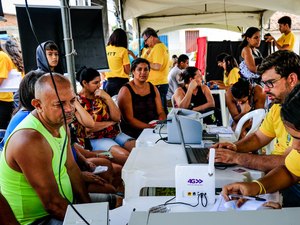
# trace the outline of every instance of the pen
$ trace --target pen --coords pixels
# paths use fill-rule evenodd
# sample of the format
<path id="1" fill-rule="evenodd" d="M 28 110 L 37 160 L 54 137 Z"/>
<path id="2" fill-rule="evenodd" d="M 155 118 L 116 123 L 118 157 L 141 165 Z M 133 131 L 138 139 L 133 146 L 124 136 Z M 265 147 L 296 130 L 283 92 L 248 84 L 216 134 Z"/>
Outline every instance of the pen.
<path id="1" fill-rule="evenodd" d="M 251 200 L 262 201 L 266 201 L 266 199 L 256 196 L 247 196 L 236 194 L 230 194 L 228 195 L 231 199 L 234 198 L 242 198 Z"/>

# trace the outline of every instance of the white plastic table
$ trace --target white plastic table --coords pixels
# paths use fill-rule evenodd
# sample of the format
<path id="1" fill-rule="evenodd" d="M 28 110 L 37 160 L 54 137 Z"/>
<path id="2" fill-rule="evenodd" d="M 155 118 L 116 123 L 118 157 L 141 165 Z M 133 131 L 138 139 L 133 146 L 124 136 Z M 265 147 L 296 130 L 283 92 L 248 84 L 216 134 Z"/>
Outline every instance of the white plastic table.
<path id="1" fill-rule="evenodd" d="M 145 129 L 137 140 L 137 147 L 132 150 L 122 170 L 122 178 L 125 184 L 125 201 L 140 196 L 140 190 L 144 187 L 175 187 L 175 168 L 177 164 L 183 164 L 187 163 L 187 159 L 185 153 L 179 144 L 170 144 L 160 141 L 156 144 L 154 143 L 160 138 L 158 134 L 153 133 L 153 129 Z M 241 181 L 248 181 L 260 178 L 263 174 L 262 172 L 253 170 L 246 169 L 242 167 L 231 167 L 224 170 L 220 170 L 216 169 L 216 188 L 221 188 L 226 184 Z"/>

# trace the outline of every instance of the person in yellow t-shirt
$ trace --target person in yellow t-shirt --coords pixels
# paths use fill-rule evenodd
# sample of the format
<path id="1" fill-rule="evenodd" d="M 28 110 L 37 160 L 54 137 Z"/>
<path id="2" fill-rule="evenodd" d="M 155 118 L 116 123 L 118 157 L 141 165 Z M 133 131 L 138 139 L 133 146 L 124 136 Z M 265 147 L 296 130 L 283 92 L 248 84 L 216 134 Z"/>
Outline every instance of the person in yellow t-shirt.
<path id="1" fill-rule="evenodd" d="M 20 50 L 19 52 L 19 47 L 15 39 L 13 38 L 9 38 L 8 40 L 3 43 L 1 43 L 0 52 L 0 85 L 4 80 L 8 78 L 9 73 L 14 69 L 22 73 L 24 73 L 23 61 L 22 58 Z M 9 92 L 0 92 L 0 129 L 6 129 L 11 118 L 11 116 L 14 106 L 14 102 L 13 93 Z"/>
<path id="2" fill-rule="evenodd" d="M 280 104 L 282 104 L 285 98 L 300 81 L 300 73 L 299 69 L 300 65 L 300 57 L 293 52 L 285 50 L 279 50 L 263 60 L 258 69 L 258 73 L 262 75 L 262 83 L 264 86 L 264 90 L 268 96 L 269 100 L 273 101 L 274 104 L 264 120 L 261 126 L 257 131 L 234 143 L 224 142 L 226 143 L 218 143 L 213 146 L 216 148 L 216 156 L 215 161 L 217 162 L 234 163 L 244 167 L 263 171 L 267 172 L 278 166 L 283 165 L 285 158 L 288 153 L 287 148 L 291 143 L 292 139 L 291 137 L 284 128 L 283 122 L 280 118 Z M 274 151 L 269 155 L 247 154 L 250 152 L 254 152 L 270 143 L 276 137 L 275 147 Z"/>
<path id="3" fill-rule="evenodd" d="M 147 28 L 143 31 L 142 36 L 146 45 L 148 46 L 148 50 L 143 52 L 145 53 L 140 57 L 147 59 L 150 63 L 150 71 L 148 81 L 150 82 L 158 88 L 162 102 L 163 107 L 166 114 L 168 113 L 166 96 L 168 91 L 168 84 L 169 62 L 169 54 L 168 49 L 159 39 L 156 31 L 152 28 Z"/>
<path id="4" fill-rule="evenodd" d="M 226 89 L 226 90 L 232 85 L 237 82 L 240 77 L 238 65 L 236 60 L 233 56 L 229 55 L 223 59 L 223 63 L 222 65 L 224 69 L 224 74 L 223 81 L 219 80 L 213 80 L 209 81 L 210 87 L 212 90 L 215 86 L 215 84 L 219 86 L 217 87 L 220 89 Z"/>
<path id="5" fill-rule="evenodd" d="M 105 73 L 105 78 L 107 79 L 107 83 L 105 87 L 105 91 L 111 96 L 117 95 L 121 87 L 129 81 L 130 65 L 129 54 L 135 57 L 132 51 L 128 50 L 128 44 L 126 32 L 123 29 L 119 28 L 112 33 L 108 41 L 106 49 L 107 58 L 109 66 L 110 71 Z"/>
<path id="6" fill-rule="evenodd" d="M 266 35 L 266 42 L 274 42 L 278 50 L 288 50 L 293 51 L 295 40 L 295 36 L 293 32 L 291 30 L 291 26 L 292 22 L 290 17 L 288 16 L 282 16 L 278 21 L 279 26 L 279 30 L 282 34 L 282 35 L 276 42 L 276 40 L 273 36 L 269 35 Z"/>
<path id="7" fill-rule="evenodd" d="M 222 192 L 226 200 L 229 200 L 228 195 L 234 192 L 249 196 L 254 196 L 267 193 L 272 193 L 280 190 L 283 197 L 282 207 L 300 207 L 300 162 L 300 121 L 299 117 L 300 103 L 300 85 L 298 84 L 290 93 L 282 105 L 281 114 L 281 119 L 287 132 L 293 137 L 293 140 L 290 153 L 285 157 L 285 164 L 275 168 L 265 176 L 257 181 L 244 183 L 235 183 L 224 186 Z"/>

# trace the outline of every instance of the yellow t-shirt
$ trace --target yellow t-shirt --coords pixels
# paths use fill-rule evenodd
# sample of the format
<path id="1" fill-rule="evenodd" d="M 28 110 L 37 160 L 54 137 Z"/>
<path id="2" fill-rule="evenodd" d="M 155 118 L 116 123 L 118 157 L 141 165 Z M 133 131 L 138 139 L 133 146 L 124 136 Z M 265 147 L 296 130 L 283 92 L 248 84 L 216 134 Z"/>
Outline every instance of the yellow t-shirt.
<path id="1" fill-rule="evenodd" d="M 126 48 L 122 47 L 118 47 L 109 45 L 109 46 L 106 47 L 107 58 L 109 66 L 110 72 L 105 72 L 106 79 L 107 78 L 129 78 L 129 74 L 126 74 L 123 66 L 130 64 L 128 53 L 128 51 Z"/>
<path id="2" fill-rule="evenodd" d="M 239 70 L 239 68 L 235 67 L 230 71 L 230 72 L 228 76 L 227 76 L 224 74 L 223 82 L 225 86 L 229 86 L 237 82 L 240 77 Z"/>
<path id="3" fill-rule="evenodd" d="M 9 78 L 8 77 L 9 72 L 13 69 L 17 69 L 16 67 L 9 56 L 5 52 L 1 51 L 0 52 L 0 78 L 5 79 Z M 13 101 L 13 93 L 9 92 L 0 92 L 0 101 L 11 102 Z"/>
<path id="4" fill-rule="evenodd" d="M 274 104 L 269 111 L 259 129 L 263 134 L 267 136 L 272 138 L 276 138 L 276 140 L 274 144 L 274 149 L 271 154 L 276 155 L 283 155 L 288 146 L 292 145 L 292 139 L 291 135 L 287 132 L 284 126 L 280 116 L 281 106 L 278 104 Z"/>
<path id="5" fill-rule="evenodd" d="M 169 63 L 169 55 L 167 47 L 162 43 L 158 43 L 153 47 L 148 55 L 145 53 L 141 56 L 146 59 L 151 63 L 155 63 L 160 64 L 162 65 L 160 70 L 156 71 L 152 69 L 150 69 L 149 77 L 147 81 L 152 83 L 154 85 L 168 84 Z"/>
<path id="6" fill-rule="evenodd" d="M 288 50 L 293 51 L 295 39 L 295 35 L 291 32 L 290 31 L 287 35 L 283 34 L 282 35 L 277 41 L 277 43 L 281 46 L 285 45 L 289 45 L 289 46 Z"/>
<path id="7" fill-rule="evenodd" d="M 299 177 L 300 177 L 300 155 L 297 150 L 293 149 L 287 156 L 285 159 L 285 165 L 290 172 L 295 175 Z"/>

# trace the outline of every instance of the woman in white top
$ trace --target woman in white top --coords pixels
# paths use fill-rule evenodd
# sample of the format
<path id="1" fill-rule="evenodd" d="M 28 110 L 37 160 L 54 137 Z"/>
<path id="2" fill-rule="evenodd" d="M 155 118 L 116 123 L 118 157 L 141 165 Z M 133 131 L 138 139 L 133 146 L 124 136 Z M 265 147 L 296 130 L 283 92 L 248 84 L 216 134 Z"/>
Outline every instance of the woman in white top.
<path id="1" fill-rule="evenodd" d="M 247 30 L 243 35 L 243 40 L 240 46 L 241 52 L 241 62 L 239 66 L 240 70 L 240 72 L 244 78 L 245 78 L 251 81 L 255 81 L 255 79 L 259 79 L 260 77 L 257 73 L 257 66 L 260 64 L 262 60 L 262 56 L 258 48 L 260 45 L 261 39 L 260 30 L 255 27 L 251 27 L 247 29 Z"/>

